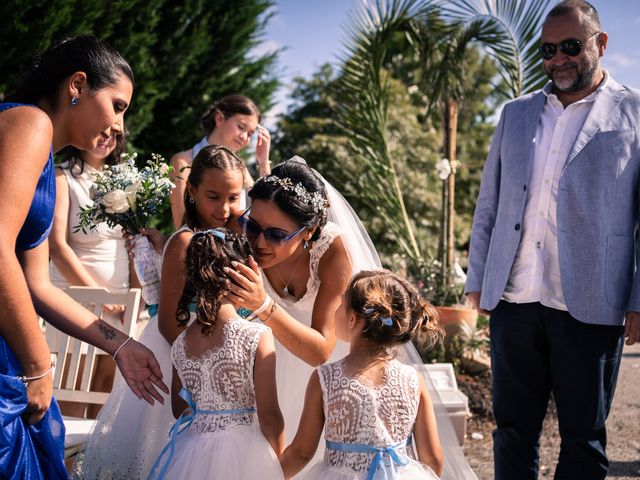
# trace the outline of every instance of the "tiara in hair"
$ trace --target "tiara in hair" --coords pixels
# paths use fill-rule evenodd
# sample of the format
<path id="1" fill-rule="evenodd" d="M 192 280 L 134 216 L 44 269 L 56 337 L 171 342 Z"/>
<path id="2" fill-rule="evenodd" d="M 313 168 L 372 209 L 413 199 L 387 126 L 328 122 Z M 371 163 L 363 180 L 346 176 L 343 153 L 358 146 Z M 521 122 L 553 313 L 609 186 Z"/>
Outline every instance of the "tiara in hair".
<path id="1" fill-rule="evenodd" d="M 267 175 L 258 180 L 263 182 L 276 184 L 284 190 L 288 192 L 292 192 L 305 203 L 312 206 L 315 212 L 319 214 L 324 212 L 324 211 L 328 206 L 328 202 L 320 192 L 309 192 L 302 183 L 295 183 L 288 177 L 281 178 L 275 175 Z"/>

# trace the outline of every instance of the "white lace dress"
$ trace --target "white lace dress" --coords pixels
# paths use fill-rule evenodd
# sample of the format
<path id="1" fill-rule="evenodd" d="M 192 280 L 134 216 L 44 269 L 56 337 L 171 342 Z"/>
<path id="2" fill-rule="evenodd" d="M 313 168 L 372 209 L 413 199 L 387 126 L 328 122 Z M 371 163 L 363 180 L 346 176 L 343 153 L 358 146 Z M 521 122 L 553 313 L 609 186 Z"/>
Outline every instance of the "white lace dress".
<path id="1" fill-rule="evenodd" d="M 153 406 L 135 396 L 121 376 L 119 376 L 107 401 L 102 408 L 91 433 L 78 455 L 74 464 L 71 477 L 75 479 L 118 480 L 133 480 L 146 479 L 155 460 L 166 442 L 168 433 L 175 420 L 172 413 L 170 398 L 163 394 L 164 404 L 155 402 Z M 172 378 L 171 355 L 171 347 L 158 330 L 158 316 L 153 315 L 137 340 L 153 352 L 161 368 L 164 382 L 169 386 Z M 191 230 L 187 226 L 183 226 L 172 235 Z M 171 237 L 166 243 L 165 248 L 170 243 Z"/>
<path id="2" fill-rule="evenodd" d="M 416 370 L 396 360 L 386 362 L 383 382 L 379 385 L 372 385 L 367 380 L 348 376 L 344 371 L 344 360 L 317 368 L 323 395 L 323 406 L 325 417 L 325 439 L 336 444 L 338 448 L 326 448 L 323 462 L 315 464 L 301 479 L 308 480 L 367 480 L 376 452 L 355 452 L 351 450 L 354 444 L 382 449 L 393 446 L 398 459 L 406 465 L 394 464 L 396 475 L 391 477 L 391 457 L 384 453 L 372 478 L 379 479 L 393 478 L 397 480 L 438 479 L 437 475 L 428 467 L 415 459 L 413 448 L 405 442 L 411 437 L 419 405 L 419 384 Z"/>
<path id="3" fill-rule="evenodd" d="M 282 480 L 283 476 L 277 456 L 260 430 L 257 413 L 247 411 L 240 413 L 208 414 L 199 412 L 185 431 L 178 435 L 175 444 L 175 451 L 164 477 L 170 479 Z M 184 387 L 191 395 L 197 409 L 209 411 L 255 409 L 256 403 L 253 379 L 253 370 L 256 351 L 261 335 L 268 330 L 266 326 L 239 319 L 229 320 L 224 326 L 223 341 L 221 346 L 213 348 L 195 357 L 188 357 L 185 331 L 177 337 L 172 348 L 172 360 Z"/>

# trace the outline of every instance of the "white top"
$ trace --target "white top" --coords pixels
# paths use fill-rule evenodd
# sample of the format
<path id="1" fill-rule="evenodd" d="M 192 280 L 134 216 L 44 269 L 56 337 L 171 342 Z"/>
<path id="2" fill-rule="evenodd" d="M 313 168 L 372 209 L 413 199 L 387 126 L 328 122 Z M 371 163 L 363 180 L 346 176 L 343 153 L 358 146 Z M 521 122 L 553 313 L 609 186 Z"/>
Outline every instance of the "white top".
<path id="1" fill-rule="evenodd" d="M 120 227 L 110 228 L 104 223 L 98 225 L 96 230 L 87 230 L 86 234 L 81 231 L 73 232 L 79 221 L 78 215 L 81 207 L 94 204 L 89 195 L 89 190 L 93 183 L 97 170 L 85 163 L 83 172 L 78 176 L 72 175 L 67 161 L 60 166 L 66 178 L 69 192 L 69 205 L 67 235 L 67 242 L 84 266 L 100 286 L 115 292 L 121 292 L 127 290 L 130 285 L 128 256 Z M 61 288 L 69 287 L 69 283 L 52 262 L 50 262 L 50 274 L 52 283 Z M 79 172 L 79 166 L 76 166 L 74 172 Z"/>
<path id="2" fill-rule="evenodd" d="M 172 362 L 182 382 L 183 387 L 189 391 L 198 409 L 215 411 L 251 408 L 256 408 L 255 393 L 253 379 L 254 362 L 259 341 L 263 333 L 270 330 L 267 326 L 240 319 L 230 319 L 223 327 L 223 340 L 220 345 L 191 358 L 187 353 L 187 330 L 183 331 L 177 338 L 171 349 Z M 257 421 L 256 413 L 252 412 L 217 415 L 197 415 L 189 428 L 191 432 L 213 432 L 250 424 Z M 191 334 L 199 335 L 201 331 L 197 330 Z"/>
<path id="3" fill-rule="evenodd" d="M 595 92 L 581 100 L 564 107 L 555 94 L 551 93 L 551 81 L 547 84 L 543 90 L 547 100 L 541 115 L 536 134 L 533 164 L 522 225 L 522 237 L 503 296 L 506 301 L 518 303 L 539 302 L 548 307 L 566 311 L 560 276 L 556 218 L 558 185 L 569 154 L 599 92 L 607 87 L 609 77 L 605 71 L 605 79 Z"/>
<path id="4" fill-rule="evenodd" d="M 323 365 L 317 369 L 322 390 L 325 419 L 325 440 L 349 444 L 362 444 L 382 448 L 405 442 L 412 434 L 417 415 L 420 399 L 420 393 L 418 377 L 415 369 L 396 360 L 387 361 L 384 368 L 384 378 L 380 385 L 372 385 L 369 380 L 363 377 L 353 377 L 344 373 L 344 359 L 334 363 Z M 363 473 L 369 469 L 374 453 L 364 453 L 348 452 L 326 449 L 324 461 L 334 468 L 345 473 L 354 472 Z M 413 457 L 412 449 L 408 449 L 406 445 L 402 445 L 396 448 L 398 455 Z"/>

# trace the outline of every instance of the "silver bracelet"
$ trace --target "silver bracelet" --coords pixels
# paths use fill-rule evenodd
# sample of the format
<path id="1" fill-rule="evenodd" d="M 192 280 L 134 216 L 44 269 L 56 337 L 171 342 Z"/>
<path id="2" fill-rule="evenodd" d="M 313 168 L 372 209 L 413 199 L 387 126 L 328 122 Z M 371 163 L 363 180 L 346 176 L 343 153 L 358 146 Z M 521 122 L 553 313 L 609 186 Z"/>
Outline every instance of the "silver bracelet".
<path id="1" fill-rule="evenodd" d="M 132 337 L 128 337 L 116 350 L 113 354 L 112 356 L 115 361 L 117 355 L 122 348 L 131 340 L 132 340 Z"/>
<path id="2" fill-rule="evenodd" d="M 271 297 L 267 294 L 265 297 L 265 299 L 259 308 L 254 311 L 246 320 L 251 321 L 258 317 L 260 314 L 267 310 L 268 307 L 271 300 Z"/>
<path id="3" fill-rule="evenodd" d="M 42 378 L 46 376 L 50 373 L 55 369 L 55 362 L 51 362 L 50 368 L 48 369 L 43 373 L 39 375 L 30 377 L 24 376 L 20 376 L 18 377 L 23 383 L 25 387 L 27 387 L 29 382 L 37 380 Z"/>

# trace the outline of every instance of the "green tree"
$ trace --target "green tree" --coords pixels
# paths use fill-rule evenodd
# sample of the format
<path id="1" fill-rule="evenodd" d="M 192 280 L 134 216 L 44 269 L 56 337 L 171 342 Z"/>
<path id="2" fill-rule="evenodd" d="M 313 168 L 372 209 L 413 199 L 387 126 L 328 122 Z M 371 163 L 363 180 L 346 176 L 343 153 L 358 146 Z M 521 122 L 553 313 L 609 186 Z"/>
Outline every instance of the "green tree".
<path id="1" fill-rule="evenodd" d="M 263 111 L 270 109 L 277 82 L 273 73 L 278 52 L 255 55 L 250 54 L 262 39 L 273 4 L 272 0 L 116 0 L 109 2 L 90 0 L 79 2 L 75 0 L 6 0 L 0 4 L 0 96 L 10 91 L 22 77 L 31 62 L 31 57 L 60 38 L 81 33 L 99 35 L 117 48 L 129 61 L 136 75 L 136 89 L 127 120 L 133 146 L 144 153 L 157 152 L 167 156 L 194 143 L 201 134 L 198 120 L 207 104 L 228 93 L 242 93 L 252 98 Z"/>

